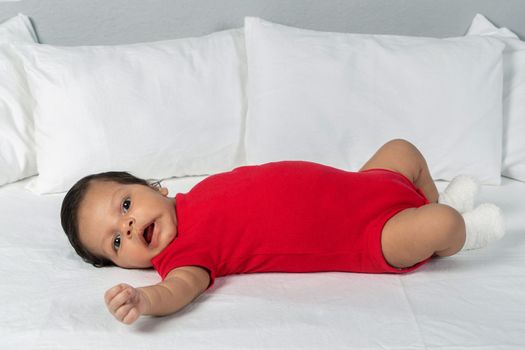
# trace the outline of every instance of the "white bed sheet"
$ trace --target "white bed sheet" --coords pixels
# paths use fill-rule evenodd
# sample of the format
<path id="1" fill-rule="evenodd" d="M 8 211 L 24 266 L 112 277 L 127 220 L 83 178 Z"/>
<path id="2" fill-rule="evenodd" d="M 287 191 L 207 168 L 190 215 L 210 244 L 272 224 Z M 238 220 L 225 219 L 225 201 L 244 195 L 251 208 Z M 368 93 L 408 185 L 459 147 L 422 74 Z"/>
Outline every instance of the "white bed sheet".
<path id="1" fill-rule="evenodd" d="M 63 195 L 37 196 L 25 190 L 26 180 L 0 188 L 0 349 L 228 349 L 436 349 L 525 349 L 525 201 L 525 184 L 504 178 L 500 187 L 483 186 L 481 201 L 491 201 L 501 206 L 506 216 L 507 232 L 504 239 L 482 250 L 463 252 L 453 257 L 432 260 L 416 272 L 402 276 L 341 273 L 291 274 L 274 273 L 233 276 L 218 278 L 215 286 L 178 314 L 161 318 L 143 317 L 132 326 L 121 325 L 106 311 L 103 300 L 103 291 L 121 281 L 137 286 L 154 283 L 160 280 L 153 270 L 97 269 L 83 262 L 75 255 L 60 227 L 59 210 Z M 186 191 L 201 178 L 168 180 L 165 184 L 172 194 Z"/>

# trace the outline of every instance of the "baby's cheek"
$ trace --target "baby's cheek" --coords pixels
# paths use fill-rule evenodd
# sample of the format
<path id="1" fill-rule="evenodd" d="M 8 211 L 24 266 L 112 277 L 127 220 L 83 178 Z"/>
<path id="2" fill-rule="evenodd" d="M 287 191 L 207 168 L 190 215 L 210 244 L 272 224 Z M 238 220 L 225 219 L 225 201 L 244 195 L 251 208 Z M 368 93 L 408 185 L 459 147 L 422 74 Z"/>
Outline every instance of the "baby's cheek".
<path id="1" fill-rule="evenodd" d="M 144 253 L 144 252 L 139 253 L 141 254 L 137 254 L 137 263 L 140 267 L 141 268 L 147 268 L 152 267 L 151 261 L 152 257 L 153 256 L 150 256 L 149 252 Z"/>
<path id="2" fill-rule="evenodd" d="M 147 268 L 151 266 L 150 259 L 148 255 L 144 250 L 137 247 L 130 247 L 128 246 L 121 250 L 120 255 L 121 261 L 123 265 L 132 268 Z"/>

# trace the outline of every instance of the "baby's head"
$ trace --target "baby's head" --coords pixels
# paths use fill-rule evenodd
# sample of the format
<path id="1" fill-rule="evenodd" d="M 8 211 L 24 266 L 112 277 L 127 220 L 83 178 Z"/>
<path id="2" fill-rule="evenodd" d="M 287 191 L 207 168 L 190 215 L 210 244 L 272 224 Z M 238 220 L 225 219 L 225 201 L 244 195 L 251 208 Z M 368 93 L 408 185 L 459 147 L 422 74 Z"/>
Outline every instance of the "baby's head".
<path id="1" fill-rule="evenodd" d="M 81 179 L 70 189 L 64 198 L 61 210 L 61 220 L 62 226 L 72 246 L 83 260 L 97 267 L 113 265 L 129 268 L 146 268 L 151 266 L 150 260 L 169 244 L 176 236 L 177 223 L 173 199 L 168 197 L 166 189 L 125 172 L 107 172 L 88 176 Z"/>

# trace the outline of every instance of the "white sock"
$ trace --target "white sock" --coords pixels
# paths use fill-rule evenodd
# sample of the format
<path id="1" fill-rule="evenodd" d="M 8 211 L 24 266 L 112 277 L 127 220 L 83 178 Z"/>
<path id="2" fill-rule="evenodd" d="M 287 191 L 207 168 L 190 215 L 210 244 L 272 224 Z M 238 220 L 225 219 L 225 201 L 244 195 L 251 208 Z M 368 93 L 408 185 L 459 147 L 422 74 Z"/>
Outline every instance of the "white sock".
<path id="1" fill-rule="evenodd" d="M 484 203 L 474 209 L 463 214 L 466 228 L 466 241 L 462 250 L 478 249 L 487 246 L 489 243 L 499 239 L 503 236 L 505 232 L 504 221 L 501 209 L 495 205 L 490 203 Z"/>
<path id="2" fill-rule="evenodd" d="M 449 205 L 461 213 L 469 211 L 473 209 L 480 187 L 479 181 L 476 178 L 464 175 L 460 175 L 455 177 L 448 185 L 443 192 L 439 194 L 438 203 Z"/>

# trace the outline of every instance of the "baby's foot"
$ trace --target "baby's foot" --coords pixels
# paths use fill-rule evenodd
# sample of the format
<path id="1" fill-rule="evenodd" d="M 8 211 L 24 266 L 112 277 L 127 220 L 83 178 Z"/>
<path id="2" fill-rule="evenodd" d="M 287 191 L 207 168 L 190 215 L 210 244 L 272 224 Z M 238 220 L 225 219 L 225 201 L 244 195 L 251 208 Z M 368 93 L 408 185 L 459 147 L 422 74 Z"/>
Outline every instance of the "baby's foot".
<path id="1" fill-rule="evenodd" d="M 479 181 L 476 178 L 464 175 L 460 175 L 455 177 L 448 185 L 445 189 L 439 196 L 437 203 L 449 205 L 461 213 L 469 211 L 473 209 L 480 187 Z"/>
<path id="2" fill-rule="evenodd" d="M 490 203 L 484 203 L 472 210 L 463 214 L 466 228 L 466 241 L 462 250 L 478 249 L 486 246 L 491 242 L 500 239 L 505 234 L 504 221 L 501 209 L 495 205 Z"/>

